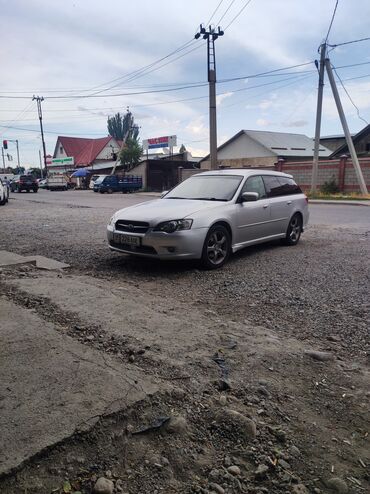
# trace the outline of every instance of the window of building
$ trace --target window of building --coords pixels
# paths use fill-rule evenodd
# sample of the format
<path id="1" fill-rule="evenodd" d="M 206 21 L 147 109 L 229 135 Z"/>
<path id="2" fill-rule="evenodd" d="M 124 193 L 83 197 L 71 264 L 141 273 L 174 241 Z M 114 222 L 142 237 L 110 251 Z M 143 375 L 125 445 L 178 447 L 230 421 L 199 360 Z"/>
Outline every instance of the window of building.
<path id="1" fill-rule="evenodd" d="M 63 148 L 64 147 L 60 146 L 60 151 L 61 155 L 63 152 Z"/>

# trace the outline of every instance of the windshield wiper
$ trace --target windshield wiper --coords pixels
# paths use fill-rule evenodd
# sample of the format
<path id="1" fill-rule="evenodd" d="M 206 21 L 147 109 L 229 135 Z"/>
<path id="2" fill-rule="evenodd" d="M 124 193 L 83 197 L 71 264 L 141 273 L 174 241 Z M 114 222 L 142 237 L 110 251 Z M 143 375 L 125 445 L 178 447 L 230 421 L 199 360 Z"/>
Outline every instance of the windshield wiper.
<path id="1" fill-rule="evenodd" d="M 199 198 L 191 198 L 194 200 L 198 200 L 215 201 L 227 201 L 227 199 L 224 199 L 212 197 L 201 197 Z"/>
<path id="2" fill-rule="evenodd" d="M 163 199 L 187 199 L 183 197 L 177 197 L 171 196 L 173 197 L 165 197 L 167 196 L 163 197 Z"/>

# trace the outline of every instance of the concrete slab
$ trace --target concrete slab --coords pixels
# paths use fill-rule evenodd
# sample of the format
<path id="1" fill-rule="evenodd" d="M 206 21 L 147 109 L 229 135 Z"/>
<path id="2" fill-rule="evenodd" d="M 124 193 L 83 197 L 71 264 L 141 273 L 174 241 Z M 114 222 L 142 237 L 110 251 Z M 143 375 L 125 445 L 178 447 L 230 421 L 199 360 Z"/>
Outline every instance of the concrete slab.
<path id="1" fill-rule="evenodd" d="M 36 265 L 36 260 L 31 258 L 27 260 L 26 259 L 25 257 L 14 253 L 2 250 L 0 250 L 0 267 L 4 267 L 21 264 L 27 264 Z"/>
<path id="2" fill-rule="evenodd" d="M 26 460 L 46 448 L 68 437 L 78 430 L 83 430 L 93 426 L 101 415 L 123 409 L 157 391 L 157 387 L 134 366 L 119 361 L 57 332 L 53 324 L 47 323 L 32 312 L 4 299 L 0 298 L 0 432 L 0 475 L 5 474 L 18 467 Z"/>
<path id="3" fill-rule="evenodd" d="M 46 257 L 37 255 L 35 256 L 22 256 L 8 251 L 0 250 L 0 267 L 4 267 L 24 264 L 33 265 L 40 269 L 51 270 L 55 270 L 67 268 L 69 267 L 69 265 Z"/>
<path id="4" fill-rule="evenodd" d="M 64 269 L 69 267 L 71 265 L 64 263 L 42 256 L 37 255 L 35 256 L 28 256 L 25 258 L 36 262 L 36 267 L 40 269 L 51 270 Z"/>

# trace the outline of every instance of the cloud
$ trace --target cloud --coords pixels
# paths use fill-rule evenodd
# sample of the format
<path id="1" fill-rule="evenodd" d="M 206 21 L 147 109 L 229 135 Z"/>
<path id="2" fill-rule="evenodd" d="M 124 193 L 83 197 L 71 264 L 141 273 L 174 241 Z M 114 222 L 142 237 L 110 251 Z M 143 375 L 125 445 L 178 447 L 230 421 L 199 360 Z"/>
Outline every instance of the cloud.
<path id="1" fill-rule="evenodd" d="M 228 93 L 217 95 L 216 98 L 216 104 L 217 106 L 221 106 L 222 102 L 226 99 L 232 96 L 233 94 L 233 92 L 226 92 Z"/>
<path id="2" fill-rule="evenodd" d="M 306 120 L 300 119 L 302 120 L 298 120 L 282 123 L 282 125 L 284 125 L 286 127 L 303 127 L 307 125 L 308 123 L 308 121 Z"/>
<path id="3" fill-rule="evenodd" d="M 259 118 L 258 120 L 257 118 L 256 124 L 261 127 L 266 127 L 272 124 L 273 123 L 265 119 L 261 118 Z"/>

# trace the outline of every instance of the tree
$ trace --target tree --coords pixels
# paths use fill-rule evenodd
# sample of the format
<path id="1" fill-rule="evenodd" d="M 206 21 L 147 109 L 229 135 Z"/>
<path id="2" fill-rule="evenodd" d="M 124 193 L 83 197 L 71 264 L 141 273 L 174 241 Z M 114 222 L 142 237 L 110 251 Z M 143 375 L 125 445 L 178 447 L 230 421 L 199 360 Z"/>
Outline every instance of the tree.
<path id="1" fill-rule="evenodd" d="M 182 144 L 179 150 L 179 153 L 183 153 L 187 151 L 185 146 L 186 145 Z"/>
<path id="2" fill-rule="evenodd" d="M 33 175 L 33 176 L 37 178 L 41 178 L 41 169 L 36 167 L 34 168 L 30 168 L 28 171 L 28 173 Z"/>
<path id="3" fill-rule="evenodd" d="M 137 140 L 131 137 L 126 139 L 125 145 L 121 151 L 119 157 L 121 162 L 124 166 L 124 170 L 129 170 L 139 163 L 142 153 L 142 148 Z"/>
<path id="4" fill-rule="evenodd" d="M 120 113 L 118 113 L 111 117 L 108 117 L 107 124 L 108 131 L 110 135 L 114 138 L 119 140 L 126 141 L 126 139 L 131 138 L 136 141 L 138 140 L 139 128 L 136 124 L 135 126 L 134 117 L 128 109 L 127 112 L 123 117 Z"/>

